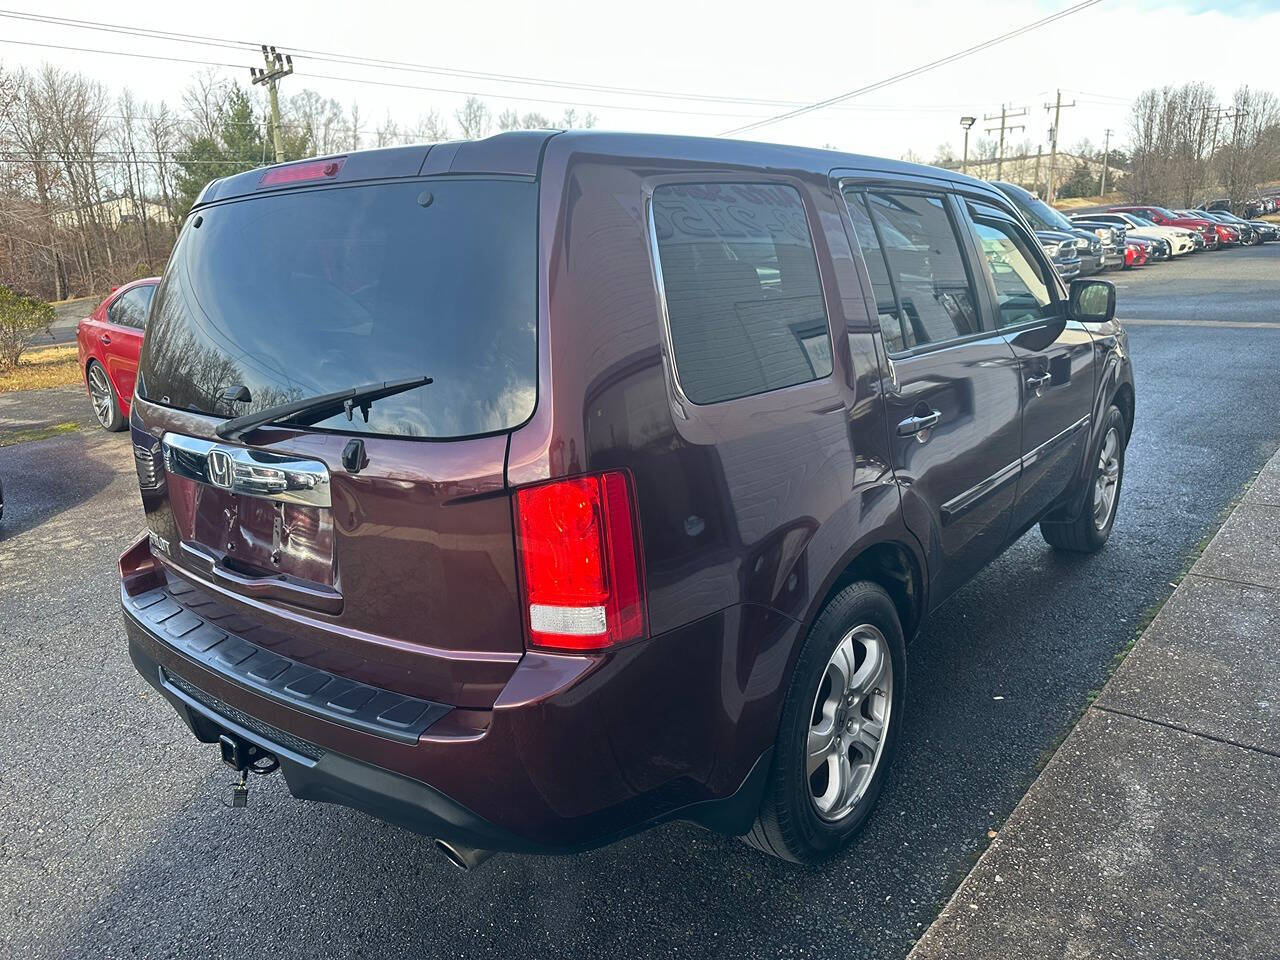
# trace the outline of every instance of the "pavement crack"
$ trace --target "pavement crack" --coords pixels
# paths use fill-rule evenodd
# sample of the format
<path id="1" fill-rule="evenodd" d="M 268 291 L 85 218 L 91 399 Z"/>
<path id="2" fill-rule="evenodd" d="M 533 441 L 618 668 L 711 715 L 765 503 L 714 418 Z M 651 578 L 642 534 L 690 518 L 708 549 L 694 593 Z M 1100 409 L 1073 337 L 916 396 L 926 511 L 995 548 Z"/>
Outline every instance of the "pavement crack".
<path id="1" fill-rule="evenodd" d="M 1230 578 L 1199 572 L 1193 570 L 1186 576 L 1203 578 L 1225 583 L 1273 592 L 1277 589 L 1274 586 Z"/>
<path id="2" fill-rule="evenodd" d="M 1102 705 L 1095 702 L 1090 709 L 1101 711 L 1169 729 L 1192 736 L 1243 749 L 1275 758 L 1280 760 L 1280 752 L 1222 737 L 1202 731 L 1171 721 L 1155 719 L 1112 707 Z"/>

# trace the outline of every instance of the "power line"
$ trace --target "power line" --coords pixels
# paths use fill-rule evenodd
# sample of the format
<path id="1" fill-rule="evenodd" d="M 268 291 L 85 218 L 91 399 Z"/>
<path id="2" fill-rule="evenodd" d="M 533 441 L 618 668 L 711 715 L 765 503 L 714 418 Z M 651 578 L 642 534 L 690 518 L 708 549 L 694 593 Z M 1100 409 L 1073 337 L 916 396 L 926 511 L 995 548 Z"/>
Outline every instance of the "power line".
<path id="1" fill-rule="evenodd" d="M 697 111 L 648 106 L 583 102 L 455 89 L 316 73 L 308 71 L 295 70 L 295 75 L 340 82 L 433 92 L 463 96 L 489 97 L 507 101 L 515 101 L 599 109 L 711 117 L 745 117 L 754 115 L 719 111 Z M 242 64 L 86 47 L 0 38 L 0 43 L 140 59 L 239 69 L 244 69 Z"/>
<path id="2" fill-rule="evenodd" d="M 565 81 L 538 77 L 469 70 L 290 46 L 298 55 L 317 61 L 372 68 L 405 71 L 480 80 L 629 96 L 766 107 L 792 107 L 804 105 L 801 101 L 721 95 Z M 204 45 L 247 52 L 257 52 L 259 45 L 251 42 L 72 18 L 0 9 L 0 17 L 38 23 L 184 43 Z M 935 105 L 921 105 L 920 108 L 951 109 Z M 503 94 L 485 94 L 497 97 Z M 881 109 L 899 109 L 885 106 Z"/>
<path id="3" fill-rule="evenodd" d="M 361 67 L 415 72 L 489 81 L 650 98 L 767 107 L 796 107 L 805 105 L 802 101 L 722 95 L 564 81 L 545 78 L 469 70 L 290 46 L 291 50 L 312 60 Z M 0 9 L 0 17 L 38 23 L 257 53 L 261 45 L 248 40 L 237 40 L 96 21 Z M 973 106 L 967 103 L 933 104 L 860 104 L 837 108 L 853 111 L 918 112 L 948 112 Z M 541 103 L 565 103 L 561 101 L 441 88 L 412 86 L 407 88 L 455 94 L 531 100 Z M 156 59 L 176 59 L 181 62 L 237 68 L 241 64 L 160 57 Z M 355 78 L 310 74 L 317 78 L 360 83 L 375 83 Z M 150 55 L 75 47 L 82 51 L 141 57 Z M 600 109 L 636 109 L 614 104 L 572 104 Z M 722 116 L 752 116 L 732 113 L 695 113 L 691 115 Z M 29 41 L 0 41 L 40 46 Z"/>
<path id="4" fill-rule="evenodd" d="M 726 136 L 738 134 L 839 104 L 846 100 L 880 89 L 957 61 L 1098 4 L 1103 0 L 1085 0 L 1073 6 L 1009 32 L 974 45 L 952 54 L 845 93 L 758 121 L 725 131 L 720 136 Z"/>

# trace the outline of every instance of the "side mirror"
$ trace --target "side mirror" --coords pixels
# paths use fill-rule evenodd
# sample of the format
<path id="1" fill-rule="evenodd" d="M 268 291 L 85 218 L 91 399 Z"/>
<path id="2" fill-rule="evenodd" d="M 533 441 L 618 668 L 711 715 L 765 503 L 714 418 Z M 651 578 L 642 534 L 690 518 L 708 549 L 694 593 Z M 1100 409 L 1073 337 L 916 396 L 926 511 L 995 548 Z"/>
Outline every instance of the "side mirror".
<path id="1" fill-rule="evenodd" d="M 1088 278 L 1072 280 L 1069 290 L 1069 317 L 1079 322 L 1092 323 L 1107 323 L 1115 318 L 1115 287 L 1110 281 Z"/>

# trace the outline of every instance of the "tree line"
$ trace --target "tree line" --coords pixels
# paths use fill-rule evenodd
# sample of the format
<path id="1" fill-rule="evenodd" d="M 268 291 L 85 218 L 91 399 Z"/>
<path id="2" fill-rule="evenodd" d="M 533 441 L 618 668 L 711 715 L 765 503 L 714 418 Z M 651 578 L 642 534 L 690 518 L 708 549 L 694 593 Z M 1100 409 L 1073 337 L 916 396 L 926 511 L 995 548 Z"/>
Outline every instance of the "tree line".
<path id="1" fill-rule="evenodd" d="M 0 286 L 48 301 L 106 292 L 113 285 L 161 272 L 185 214 L 207 182 L 275 161 L 271 123 L 260 94 L 208 71 L 195 76 L 176 106 L 140 99 L 127 89 L 114 94 L 103 84 L 80 73 L 47 64 L 38 69 L 6 70 L 0 63 Z M 534 111 L 497 110 L 473 96 L 449 116 L 431 110 L 405 126 L 388 116 L 375 123 L 356 102 L 346 105 L 305 88 L 281 99 L 282 161 L 397 144 L 480 138 L 498 130 L 594 126 L 595 116 L 568 109 L 556 119 Z"/>
<path id="2" fill-rule="evenodd" d="M 6 70 L 0 63 L 0 286 L 44 300 L 103 293 L 111 286 L 162 270 L 186 212 L 206 182 L 274 162 L 273 133 L 261 94 L 209 71 L 195 75 L 176 105 L 140 99 L 127 89 L 113 94 L 104 84 L 77 72 L 47 64 L 38 69 Z M 1133 102 L 1126 146 L 1113 143 L 1105 153 L 1109 184 L 1134 201 L 1186 206 L 1225 195 L 1239 204 L 1267 180 L 1280 179 L 1280 104 L 1273 93 L 1241 87 L 1224 103 L 1206 83 L 1146 90 Z M 480 138 L 498 130 L 593 126 L 596 118 L 567 109 L 559 118 L 508 109 L 496 111 L 474 96 L 448 116 L 432 109 L 406 125 L 388 116 L 374 123 L 355 101 L 347 105 L 305 88 L 281 99 L 280 129 L 284 161 L 393 144 Z M 1075 168 L 1058 186 L 1059 197 L 1096 195 L 1104 150 L 1084 139 L 1068 150 Z M 992 139 L 979 136 L 969 152 L 971 162 L 993 159 L 998 147 Z M 957 169 L 961 161 L 949 143 L 941 145 L 933 163 Z M 1006 146 L 1006 161 L 1035 155 L 1030 141 Z"/>

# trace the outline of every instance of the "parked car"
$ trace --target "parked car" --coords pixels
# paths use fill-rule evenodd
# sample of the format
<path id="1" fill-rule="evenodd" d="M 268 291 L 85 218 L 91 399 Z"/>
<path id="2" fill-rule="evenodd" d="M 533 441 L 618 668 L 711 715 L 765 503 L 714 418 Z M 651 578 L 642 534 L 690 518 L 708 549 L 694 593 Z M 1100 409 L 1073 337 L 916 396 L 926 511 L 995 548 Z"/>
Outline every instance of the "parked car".
<path id="1" fill-rule="evenodd" d="M 1201 233 L 1208 249 L 1216 249 L 1222 246 L 1228 246 L 1238 242 L 1238 236 L 1234 231 L 1222 224 L 1204 217 L 1179 217 L 1167 208 L 1150 206 L 1117 206 L 1109 208 L 1109 212 L 1135 214 L 1148 220 L 1159 226 L 1170 227 L 1178 227 L 1195 230 Z"/>
<path id="2" fill-rule="evenodd" d="M 1100 269 L 1124 268 L 1123 249 L 1125 234 L 1124 228 L 1118 225 L 1105 224 L 1082 219 L 1071 218 L 1077 230 L 1083 233 L 1091 233 L 1097 240 L 1100 245 Z"/>
<path id="3" fill-rule="evenodd" d="M 1068 281 L 1080 275 L 1082 263 L 1078 247 L 1081 242 L 1076 236 L 1074 231 L 1036 230 L 1035 234 L 1044 252 L 1061 278 Z"/>
<path id="4" fill-rule="evenodd" d="M 1126 241 L 1126 266 L 1145 266 L 1154 259 L 1154 241 L 1129 236 Z"/>
<path id="5" fill-rule="evenodd" d="M 1241 232 L 1242 242 L 1256 245 L 1280 238 L 1280 228 L 1275 224 L 1260 220 L 1247 220 L 1225 211 L 1212 211 L 1209 215 L 1220 222 L 1236 228 Z"/>
<path id="6" fill-rule="evenodd" d="M 1206 214 L 1210 218 L 1236 231 L 1239 239 L 1239 243 L 1243 245 L 1259 245 L 1263 240 L 1260 232 L 1247 221 L 1241 219 L 1228 212 L 1222 211 L 1213 211 Z"/>
<path id="7" fill-rule="evenodd" d="M 160 278 L 152 277 L 135 281 L 115 288 L 90 316 L 80 320 L 77 329 L 77 343 L 79 363 L 96 417 L 103 428 L 109 431 L 121 431 L 128 421 L 141 345 L 152 297 Z"/>
<path id="8" fill-rule="evenodd" d="M 594 847 L 667 819 L 691 819 L 786 859 L 811 863 L 837 854 L 866 821 L 887 775 L 907 705 L 904 645 L 927 615 L 1033 524 L 1060 550 L 1099 551 L 1112 531 L 1135 412 L 1130 350 L 1108 281 L 1062 282 L 1005 195 L 961 174 L 888 160 L 718 139 L 527 130 L 469 142 L 363 151 L 228 176 L 207 186 L 190 213 L 156 294 L 130 419 L 147 533 L 120 558 L 121 596 L 131 656 L 141 674 L 242 777 L 232 800 L 247 803 L 246 781 L 278 766 L 295 796 L 350 805 L 435 838 L 452 862 L 469 868 L 497 850 L 560 852 Z"/>
<path id="9" fill-rule="evenodd" d="M 1064 215 L 1024 188 L 1012 183 L 998 181 L 993 184 L 1004 193 L 1037 232 L 1058 231 L 1073 235 L 1079 240 L 1076 251 L 1079 264 L 1072 273 L 1062 274 L 1066 280 L 1076 276 L 1087 276 L 1099 272 L 1106 265 L 1101 243 L 1091 231 L 1081 230 Z"/>
<path id="10" fill-rule="evenodd" d="M 1148 219 L 1137 214 L 1129 213 L 1106 212 L 1078 216 L 1082 217 L 1087 216 L 1091 222 L 1111 223 L 1125 227 L 1127 236 L 1156 240 L 1162 240 L 1168 242 L 1171 256 L 1182 256 L 1195 250 L 1194 231 L 1176 227 L 1159 226 Z"/>

